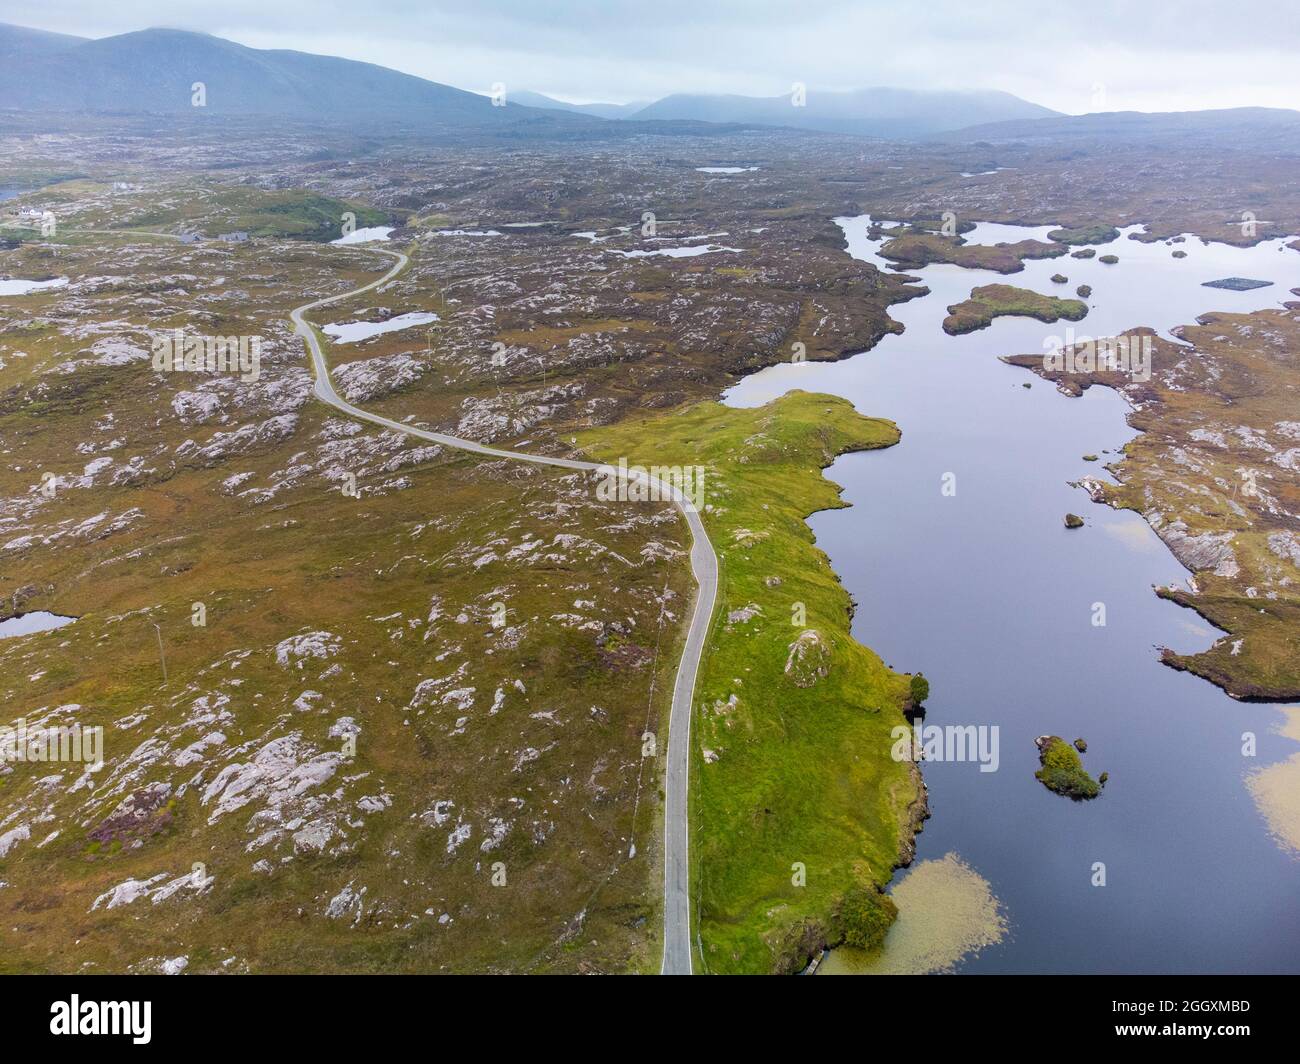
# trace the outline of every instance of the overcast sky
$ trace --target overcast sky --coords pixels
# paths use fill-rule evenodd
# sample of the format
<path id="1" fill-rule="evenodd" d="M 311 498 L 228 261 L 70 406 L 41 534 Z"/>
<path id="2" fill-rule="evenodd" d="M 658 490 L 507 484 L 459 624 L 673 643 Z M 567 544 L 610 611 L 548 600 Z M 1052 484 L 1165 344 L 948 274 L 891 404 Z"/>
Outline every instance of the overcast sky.
<path id="1" fill-rule="evenodd" d="M 498 81 L 511 89 L 532 89 L 575 101 L 652 99 L 675 92 L 787 93 L 795 80 L 825 90 L 890 85 L 920 88 L 997 88 L 1072 114 L 1098 110 L 1175 110 L 1252 105 L 1300 108 L 1300 24 L 1294 0 L 1081 0 L 1067 4 L 1047 0 L 442 0 L 6 0 L 3 21 L 97 38 L 157 25 L 205 31 L 254 47 L 290 48 L 369 61 L 458 87 L 486 92 Z"/>

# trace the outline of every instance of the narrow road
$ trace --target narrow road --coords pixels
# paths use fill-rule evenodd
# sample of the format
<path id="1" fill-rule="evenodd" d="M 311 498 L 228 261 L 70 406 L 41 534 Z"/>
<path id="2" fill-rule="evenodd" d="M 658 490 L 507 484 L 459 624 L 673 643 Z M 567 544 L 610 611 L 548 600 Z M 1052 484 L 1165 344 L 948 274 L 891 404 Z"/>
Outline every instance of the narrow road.
<path id="1" fill-rule="evenodd" d="M 688 801 L 692 707 L 698 669 L 716 601 L 718 562 L 696 507 L 676 487 L 645 474 L 634 474 L 635 479 L 660 491 L 659 498 L 670 497 L 687 522 L 692 536 L 691 567 L 698 588 L 676 679 L 670 713 L 665 786 L 664 869 L 664 948 L 661 973 L 692 975 Z M 609 469 L 597 463 L 492 448 L 477 442 L 413 427 L 356 407 L 337 394 L 315 330 L 304 320 L 305 313 L 380 287 L 395 278 L 410 262 L 406 253 L 373 247 L 396 260 L 394 267 L 376 281 L 347 292 L 310 302 L 290 311 L 295 333 L 303 338 L 310 352 L 315 380 L 314 393 L 321 400 L 352 417 L 410 436 L 480 455 L 584 471 Z"/>
<path id="2" fill-rule="evenodd" d="M 93 229 L 66 229 L 61 231 L 66 235 L 96 235 L 119 236 L 141 236 L 158 238 L 176 242 L 180 242 L 182 238 L 178 234 L 154 231 L 129 230 Z M 58 231 L 53 234 L 57 237 Z"/>

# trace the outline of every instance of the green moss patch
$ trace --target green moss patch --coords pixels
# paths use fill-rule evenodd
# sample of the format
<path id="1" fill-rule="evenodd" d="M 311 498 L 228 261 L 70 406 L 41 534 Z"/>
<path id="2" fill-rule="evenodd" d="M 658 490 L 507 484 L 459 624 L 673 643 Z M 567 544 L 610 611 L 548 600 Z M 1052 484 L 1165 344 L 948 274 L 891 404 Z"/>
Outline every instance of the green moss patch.
<path id="1" fill-rule="evenodd" d="M 341 237 L 344 214 L 354 215 L 356 228 L 380 225 L 390 221 L 387 212 L 303 190 L 267 190 L 239 187 L 220 190 L 211 195 L 128 216 L 123 225 L 129 228 L 200 228 L 210 237 L 233 231 L 244 231 L 255 237 L 289 238 L 324 242 Z"/>
<path id="2" fill-rule="evenodd" d="M 1059 736 L 1044 736 L 1036 740 L 1042 767 L 1035 774 L 1036 778 L 1052 791 L 1077 801 L 1093 799 L 1100 794 L 1101 785 L 1085 771 L 1078 751 Z"/>
<path id="3" fill-rule="evenodd" d="M 1076 227 L 1055 229 L 1048 233 L 1048 238 L 1057 242 L 1069 245 L 1089 245 L 1104 244 L 1119 239 L 1119 231 L 1115 227 L 1107 225 L 1092 225 Z"/>
<path id="4" fill-rule="evenodd" d="M 943 323 L 944 331 L 952 335 L 963 334 L 987 327 L 997 317 L 1006 315 L 1027 316 L 1048 323 L 1060 320 L 1079 321 L 1088 314 L 1088 306 L 1081 301 L 1042 295 L 1033 291 L 1003 284 L 975 287 L 970 299 L 948 307 L 948 314 Z"/>

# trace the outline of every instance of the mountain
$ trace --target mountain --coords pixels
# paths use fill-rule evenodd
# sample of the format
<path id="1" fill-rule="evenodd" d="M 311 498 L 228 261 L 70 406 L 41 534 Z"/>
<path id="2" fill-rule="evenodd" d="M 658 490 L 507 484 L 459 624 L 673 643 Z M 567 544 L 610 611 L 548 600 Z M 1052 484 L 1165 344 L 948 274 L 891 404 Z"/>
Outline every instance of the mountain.
<path id="1" fill-rule="evenodd" d="M 0 24 L 0 110 L 113 114 L 271 116 L 368 129 L 386 126 L 488 130 L 545 135 L 608 136 L 615 132 L 604 120 L 617 118 L 677 124 L 655 127 L 666 132 L 687 130 L 686 122 L 788 127 L 895 138 L 914 138 L 980 124 L 1056 116 L 1054 112 L 1005 93 L 924 91 L 878 88 L 842 93 L 809 92 L 805 106 L 793 107 L 789 98 L 673 95 L 651 104 L 571 104 L 531 92 L 509 93 L 505 107 L 493 106 L 490 98 L 368 63 L 296 51 L 254 49 L 208 34 L 156 28 L 95 40 Z M 204 107 L 192 105 L 195 83 L 203 84 Z"/>
<path id="2" fill-rule="evenodd" d="M 517 91 L 509 93 L 509 98 L 512 102 L 535 108 L 563 110 L 606 119 L 623 119 L 631 117 L 647 106 L 646 100 L 623 104 L 602 103 L 574 104 L 559 100 L 532 91 Z"/>
<path id="3" fill-rule="evenodd" d="M 7 64 L 16 60 L 52 54 L 85 42 L 86 38 L 19 26 L 0 23 L 0 62 Z"/>
<path id="4" fill-rule="evenodd" d="M 1062 115 L 1034 120 L 1005 121 L 938 133 L 933 139 L 951 142 L 984 141 L 988 142 L 1066 140 L 1147 140 L 1165 137 L 1205 137 L 1230 136 L 1262 138 L 1256 147 L 1262 146 L 1263 139 L 1281 140 L 1283 146 L 1294 143 L 1294 137 L 1300 133 L 1300 111 L 1276 108 L 1244 107 L 1240 108 L 1179 112 L 1107 112 L 1072 116 Z"/>
<path id="5" fill-rule="evenodd" d="M 559 130 L 599 124 L 595 118 L 555 111 L 543 112 L 513 104 L 495 107 L 489 98 L 367 63 L 295 51 L 254 49 L 210 35 L 170 29 L 151 29 L 95 40 L 71 38 L 13 26 L 0 26 L 0 50 L 10 49 L 7 60 L 0 64 L 0 108 L 45 112 L 266 115 L 351 125 L 398 124 L 426 127 L 503 128 L 532 124 Z M 193 84 L 202 83 L 207 101 L 202 109 L 192 105 Z"/>
<path id="6" fill-rule="evenodd" d="M 980 124 L 1051 117 L 1060 114 L 1007 93 L 992 91 L 928 91 L 879 87 L 846 92 L 807 92 L 805 106 L 794 106 L 790 95 L 768 98 L 727 95 L 671 95 L 636 111 L 636 119 L 688 119 L 713 122 L 733 122 L 779 126 L 898 139 L 909 139 Z"/>

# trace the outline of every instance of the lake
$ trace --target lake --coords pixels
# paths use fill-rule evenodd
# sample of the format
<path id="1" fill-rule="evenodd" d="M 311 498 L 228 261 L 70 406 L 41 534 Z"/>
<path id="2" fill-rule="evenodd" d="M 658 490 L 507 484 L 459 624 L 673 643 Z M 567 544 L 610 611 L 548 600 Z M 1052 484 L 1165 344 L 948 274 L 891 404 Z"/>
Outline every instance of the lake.
<path id="1" fill-rule="evenodd" d="M 334 342 L 341 344 L 357 342 L 388 333 L 432 323 L 440 319 L 434 312 L 410 312 L 401 314 L 380 322 L 372 322 L 358 321 L 327 324 L 321 327 L 323 332 L 330 336 Z"/>
<path id="2" fill-rule="evenodd" d="M 0 639 L 26 635 L 59 628 L 73 622 L 78 618 L 58 615 L 45 611 L 32 611 L 0 621 Z"/>
<path id="3" fill-rule="evenodd" d="M 1300 970 L 1300 862 L 1271 836 L 1245 782 L 1252 769 L 1291 758 L 1298 745 L 1278 732 L 1286 717 L 1276 706 L 1238 703 L 1207 682 L 1158 663 L 1158 644 L 1186 652 L 1206 647 L 1219 634 L 1193 613 L 1156 598 L 1151 585 L 1185 582 L 1189 575 L 1137 515 L 1096 505 L 1066 482 L 1105 470 L 1080 456 L 1118 450 L 1132 437 L 1122 397 L 1099 386 L 1072 400 L 1033 374 L 998 362 L 996 355 L 1044 352 L 1044 337 L 1063 334 L 1067 324 L 1001 317 L 985 330 L 953 337 L 939 327 L 947 308 L 981 284 L 1004 283 L 1071 298 L 1078 284 L 1091 284 L 1090 311 L 1075 332 L 1104 337 L 1141 324 L 1167 331 L 1208 311 L 1246 311 L 1279 305 L 1300 282 L 1300 255 L 1273 241 L 1242 250 L 1189 238 L 1173 247 L 1120 239 L 1097 250 L 1121 258 L 1115 266 L 1067 257 L 1026 263 L 1025 271 L 1007 276 L 943 264 L 909 272 L 922 277 L 931 294 L 890 309 L 906 330 L 843 362 L 775 366 L 750 376 L 727 394 L 729 404 L 758 405 L 794 387 L 845 396 L 863 413 L 896 420 L 903 439 L 892 449 L 842 456 L 827 471 L 853 508 L 820 513 L 809 522 L 857 604 L 853 633 L 899 671 L 923 671 L 932 684 L 926 724 L 998 725 L 1001 766 L 985 774 L 973 763 L 925 763 L 932 815 L 918 841 L 917 862 L 953 855 L 987 880 L 1007 919 L 1006 936 L 956 965 L 965 972 L 1292 972 Z M 1100 799 L 1076 805 L 1039 784 L 1036 735 L 1086 738 L 1085 767 L 1111 776 Z M 839 219 L 851 254 L 882 266 L 866 217 Z M 1044 236 L 1049 229 L 984 224 L 965 236 L 981 245 Z M 1273 280 L 1274 286 L 1241 293 L 1202 287 L 1203 282 L 1232 276 Z M 1241 756 L 1244 731 L 1258 734 L 1258 757 Z M 1085 516 L 1085 529 L 1063 529 L 1067 510 Z M 1095 602 L 1106 603 L 1107 626 L 1090 623 Z M 1105 862 L 1106 886 L 1092 886 L 1093 863 Z M 946 473 L 955 474 L 956 495 L 940 492 Z"/>
<path id="4" fill-rule="evenodd" d="M 19 279 L 0 279 L 0 296 L 11 296 L 28 294 L 66 286 L 68 282 L 68 278 L 57 278 L 43 281 Z"/>

